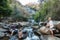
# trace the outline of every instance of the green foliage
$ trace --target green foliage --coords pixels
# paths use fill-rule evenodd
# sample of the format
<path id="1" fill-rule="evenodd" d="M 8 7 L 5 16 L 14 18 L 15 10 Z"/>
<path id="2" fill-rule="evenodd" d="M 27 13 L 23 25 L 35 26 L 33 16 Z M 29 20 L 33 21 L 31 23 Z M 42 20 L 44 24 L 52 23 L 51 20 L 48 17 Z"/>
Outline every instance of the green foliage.
<path id="1" fill-rule="evenodd" d="M 39 21 L 39 12 L 36 12 L 35 16 L 34 17 L 35 21 Z"/>
<path id="2" fill-rule="evenodd" d="M 10 7 L 9 8 L 9 4 L 8 0 L 0 0 L 0 17 L 5 17 L 10 16 L 10 15 L 12 11 Z"/>
<path id="3" fill-rule="evenodd" d="M 47 19 L 47 17 L 51 16 L 54 20 L 60 20 L 60 0 L 48 0 L 47 2 L 45 0 L 43 4 L 41 4 L 40 9 L 39 11 L 38 10 L 36 14 L 35 17 L 34 16 L 35 20 L 37 19 L 41 19 L 41 21 L 43 21 Z M 38 15 L 40 16 L 38 17 Z M 40 18 L 39 18 L 40 17 Z"/>
<path id="4" fill-rule="evenodd" d="M 28 13 L 25 9 L 19 2 L 15 0 L 11 0 L 10 5 L 13 10 L 11 16 L 12 19 L 16 21 L 22 21 L 20 20 L 25 21 L 26 21 L 28 16 L 27 13 L 28 15 Z M 26 14 L 27 16 L 25 16 Z"/>

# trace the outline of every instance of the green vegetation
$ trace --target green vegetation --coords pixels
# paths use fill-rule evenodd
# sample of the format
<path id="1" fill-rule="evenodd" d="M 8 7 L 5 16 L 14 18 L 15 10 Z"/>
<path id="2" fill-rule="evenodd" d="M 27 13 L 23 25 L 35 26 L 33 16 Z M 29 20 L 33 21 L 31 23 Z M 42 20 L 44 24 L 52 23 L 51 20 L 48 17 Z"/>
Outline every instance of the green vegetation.
<path id="1" fill-rule="evenodd" d="M 29 15 L 28 13 L 24 8 L 19 2 L 15 0 L 11 0 L 11 4 L 10 2 L 11 7 L 13 10 L 12 15 L 11 13 L 11 17 L 13 20 L 20 21 L 27 21 L 27 19 Z"/>
<path id="2" fill-rule="evenodd" d="M 15 0 L 0 0 L 0 18 L 3 17 L 9 17 L 9 16 L 14 19 L 19 20 L 25 20 L 26 19 L 27 20 L 28 19 L 30 15 L 29 14 L 25 9 L 24 6 L 23 6 L 18 2 Z M 44 21 L 50 16 L 54 19 L 52 20 L 60 20 L 60 0 L 45 0 L 43 1 L 45 2 L 40 4 L 40 8 L 39 10 L 38 7 L 39 9 L 39 5 L 37 5 L 37 8 L 37 9 L 36 9 L 35 9 L 36 5 L 29 7 L 35 10 L 38 10 L 35 15 L 34 14 L 34 19 L 37 21 L 41 21 L 39 20 Z"/>
<path id="3" fill-rule="evenodd" d="M 37 12 L 35 16 L 34 17 L 37 22 L 37 19 L 41 19 L 41 21 L 43 21 L 47 19 L 47 17 L 51 16 L 53 19 L 54 20 L 60 20 L 60 0 L 50 0 L 46 1 L 43 1 L 45 2 L 40 5 L 40 10 L 38 11 Z"/>
<path id="4" fill-rule="evenodd" d="M 0 0 L 0 20 L 6 18 L 8 19 L 10 16 L 11 20 L 19 20 L 26 21 L 28 19 L 26 18 L 30 15 L 28 13 L 24 8 L 18 1 L 14 0 Z M 27 16 L 27 15 L 28 15 L 28 16 Z"/>
<path id="5" fill-rule="evenodd" d="M 11 15 L 12 10 L 9 5 L 9 0 L 0 0 L 0 19 L 2 17 L 6 17 Z"/>

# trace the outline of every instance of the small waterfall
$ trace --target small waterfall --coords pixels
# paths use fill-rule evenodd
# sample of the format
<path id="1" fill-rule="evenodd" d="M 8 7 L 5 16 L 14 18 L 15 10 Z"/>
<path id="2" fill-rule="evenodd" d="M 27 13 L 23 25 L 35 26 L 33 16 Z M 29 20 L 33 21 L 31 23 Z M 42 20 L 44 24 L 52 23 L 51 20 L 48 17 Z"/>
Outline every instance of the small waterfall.
<path id="1" fill-rule="evenodd" d="M 39 37 L 35 35 L 32 28 L 30 27 L 23 29 L 26 30 L 28 34 L 27 38 L 23 40 L 40 40 Z"/>

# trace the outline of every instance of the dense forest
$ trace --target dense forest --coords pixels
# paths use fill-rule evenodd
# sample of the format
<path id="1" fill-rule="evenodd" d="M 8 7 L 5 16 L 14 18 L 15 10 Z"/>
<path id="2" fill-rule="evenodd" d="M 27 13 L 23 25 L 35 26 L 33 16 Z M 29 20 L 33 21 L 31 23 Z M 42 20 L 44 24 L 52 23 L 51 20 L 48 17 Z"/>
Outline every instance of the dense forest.
<path id="1" fill-rule="evenodd" d="M 6 17 L 11 15 L 12 9 L 11 9 L 9 4 L 9 0 L 0 0 L 0 19 L 2 17 Z"/>
<path id="2" fill-rule="evenodd" d="M 32 15 L 36 21 L 41 21 L 39 20 L 43 21 L 47 20 L 47 19 L 49 16 L 52 17 L 53 20 L 60 20 L 60 0 L 44 0 L 42 3 L 41 1 L 39 5 L 33 4 L 31 5 L 27 4 L 29 5 L 25 5 L 36 11 L 37 12 L 33 15 Z M 15 0 L 0 0 L 0 19 L 4 17 L 11 17 L 12 19 L 19 20 L 24 20 L 29 18 L 30 16 L 28 11 L 24 9 L 27 9 L 19 2 Z M 33 5 L 33 6 L 32 7 L 32 5 Z"/>
<path id="3" fill-rule="evenodd" d="M 0 19 L 7 18 L 8 19 L 9 18 L 13 20 L 22 20 L 26 21 L 29 16 L 28 12 L 24 9 L 24 6 L 20 4 L 21 3 L 16 0 L 0 0 Z"/>
<path id="4" fill-rule="evenodd" d="M 47 0 L 49 1 L 45 0 L 44 1 L 44 2 L 40 4 L 40 8 L 39 11 L 37 11 L 34 17 L 34 18 L 37 22 L 39 19 L 42 21 L 46 20 L 48 17 L 52 17 L 53 20 L 60 20 L 60 0 Z M 37 19 L 38 19 L 38 20 L 37 21 Z"/>

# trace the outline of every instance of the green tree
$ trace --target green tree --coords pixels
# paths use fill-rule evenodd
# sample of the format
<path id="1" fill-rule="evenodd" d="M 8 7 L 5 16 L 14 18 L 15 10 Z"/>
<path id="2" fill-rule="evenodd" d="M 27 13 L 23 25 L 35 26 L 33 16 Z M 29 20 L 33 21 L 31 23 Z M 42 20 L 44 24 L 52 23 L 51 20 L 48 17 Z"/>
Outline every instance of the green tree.
<path id="1" fill-rule="evenodd" d="M 46 19 L 50 16 L 55 20 L 60 20 L 60 0 L 49 0 L 47 1 L 45 0 L 43 4 L 40 6 L 40 10 L 36 12 L 39 12 L 37 13 L 36 14 L 34 18 L 37 19 L 41 19 L 41 21 L 47 20 Z M 38 18 L 39 15 L 40 18 Z M 36 16 L 37 16 L 37 17 L 36 18 Z"/>
<path id="2" fill-rule="evenodd" d="M 27 20 L 28 16 L 29 18 L 29 13 L 28 13 L 26 9 L 25 11 L 25 8 L 21 3 L 16 0 L 10 0 L 10 6 L 13 10 L 11 16 L 12 19 L 18 21 L 22 21 L 20 20 L 24 21 Z"/>
<path id="3" fill-rule="evenodd" d="M 9 0 L 0 0 L 0 17 L 5 17 L 10 16 L 12 11 L 9 5 Z"/>

